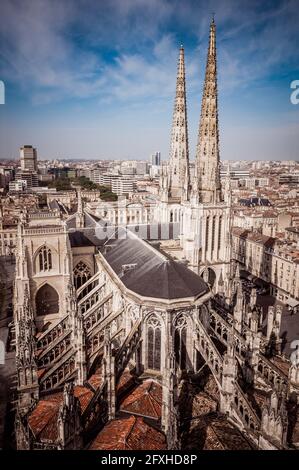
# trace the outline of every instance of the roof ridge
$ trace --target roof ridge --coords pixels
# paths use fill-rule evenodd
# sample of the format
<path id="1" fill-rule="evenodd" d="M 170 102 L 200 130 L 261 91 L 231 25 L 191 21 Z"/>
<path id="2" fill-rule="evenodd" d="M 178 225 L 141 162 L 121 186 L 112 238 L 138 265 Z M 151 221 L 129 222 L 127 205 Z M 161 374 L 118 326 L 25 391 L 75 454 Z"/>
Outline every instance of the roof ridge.
<path id="1" fill-rule="evenodd" d="M 226 447 L 223 442 L 223 441 L 219 435 L 216 431 L 214 427 L 213 422 L 210 422 L 209 425 L 211 430 L 214 435 L 219 441 L 220 444 L 223 449 L 224 451 Z"/>
<path id="2" fill-rule="evenodd" d="M 124 229 L 127 233 L 135 239 L 137 240 L 152 251 L 164 261 L 168 261 L 169 259 L 166 255 L 156 248 L 150 243 L 142 238 L 138 237 L 135 233 L 126 229 Z"/>
<path id="3" fill-rule="evenodd" d="M 152 391 L 150 389 L 150 393 L 149 393 L 152 400 L 159 406 L 162 404 L 158 401 L 158 400 L 154 395 Z M 151 389 L 156 383 L 156 385 L 160 385 L 158 384 L 153 380 L 152 379 L 151 385 Z"/>
<path id="4" fill-rule="evenodd" d="M 180 282 L 189 290 L 189 285 L 185 280 L 184 278 L 178 270 L 178 267 L 182 268 L 188 271 L 198 277 L 199 283 L 201 279 L 204 283 L 204 280 L 200 278 L 202 277 L 198 275 L 197 275 L 190 269 L 183 264 L 181 263 L 174 263 L 174 268 L 177 274 L 179 274 L 180 278 Z"/>
<path id="5" fill-rule="evenodd" d="M 125 435 L 124 438 L 124 444 L 131 448 L 127 441 L 128 441 L 129 437 L 132 432 L 137 420 L 137 419 L 138 418 L 133 415 L 129 416 L 133 418 L 133 422 L 128 431 Z"/>

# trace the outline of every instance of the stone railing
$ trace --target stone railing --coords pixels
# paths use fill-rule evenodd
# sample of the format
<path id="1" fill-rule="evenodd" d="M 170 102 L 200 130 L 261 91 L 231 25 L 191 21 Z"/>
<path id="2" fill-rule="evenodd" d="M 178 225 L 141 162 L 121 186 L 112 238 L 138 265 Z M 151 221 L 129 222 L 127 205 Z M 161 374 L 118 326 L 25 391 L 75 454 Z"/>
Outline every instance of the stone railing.
<path id="1" fill-rule="evenodd" d="M 264 381 L 273 387 L 278 391 L 286 391 L 288 387 L 288 376 L 283 373 L 279 368 L 265 357 L 263 355 L 259 354 L 258 360 L 257 373 Z"/>
<path id="2" fill-rule="evenodd" d="M 76 294 L 77 298 L 79 298 L 81 293 L 87 288 L 94 283 L 95 283 L 92 289 L 97 285 L 98 285 L 99 281 L 99 274 L 97 271 L 93 276 L 84 283 L 81 287 L 77 289 Z"/>
<path id="3" fill-rule="evenodd" d="M 68 329 L 69 331 L 69 316 L 67 315 L 60 319 L 58 320 L 54 323 L 44 332 L 41 335 L 37 337 L 37 349 L 44 349 L 51 345 L 58 337 L 63 335 Z"/>
<path id="4" fill-rule="evenodd" d="M 64 227 L 59 227 L 55 226 L 57 227 L 37 228 L 28 228 L 24 229 L 25 236 L 26 235 L 46 235 L 50 233 L 53 234 L 57 234 L 64 233 Z"/>
<path id="5" fill-rule="evenodd" d="M 75 354 L 72 348 L 66 355 L 62 357 L 60 361 L 56 363 L 41 377 L 40 382 L 41 390 L 45 391 L 46 390 L 50 390 L 56 388 L 60 386 L 68 379 L 73 376 L 76 371 L 75 364 Z"/>
<path id="6" fill-rule="evenodd" d="M 246 429 L 253 432 L 259 432 L 261 425 L 261 421 L 254 410 L 251 404 L 245 395 L 241 388 L 237 382 L 235 382 L 234 387 L 233 409 L 234 409 L 241 420 L 245 428 Z"/>

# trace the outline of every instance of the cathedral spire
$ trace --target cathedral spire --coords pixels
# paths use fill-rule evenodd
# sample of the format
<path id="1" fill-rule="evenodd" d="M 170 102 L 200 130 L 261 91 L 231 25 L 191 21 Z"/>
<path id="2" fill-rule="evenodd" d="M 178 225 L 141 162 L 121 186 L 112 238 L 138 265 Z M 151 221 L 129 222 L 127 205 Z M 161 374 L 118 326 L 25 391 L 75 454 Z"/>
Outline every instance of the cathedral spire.
<path id="1" fill-rule="evenodd" d="M 171 135 L 171 140 L 169 164 L 169 189 L 168 187 L 169 197 L 181 199 L 186 195 L 186 184 L 189 188 L 190 181 L 189 170 L 188 128 L 187 124 L 186 87 L 185 80 L 185 70 L 184 49 L 182 45 L 180 48 L 177 72 L 176 92 Z"/>
<path id="2" fill-rule="evenodd" d="M 213 17 L 210 27 L 210 33 L 206 69 L 202 101 L 200 124 L 196 156 L 196 176 L 200 199 L 204 203 L 218 203 L 221 199 L 221 191 L 219 161 L 219 140 L 218 117 L 217 88 L 217 74 L 216 51 L 216 26 Z"/>

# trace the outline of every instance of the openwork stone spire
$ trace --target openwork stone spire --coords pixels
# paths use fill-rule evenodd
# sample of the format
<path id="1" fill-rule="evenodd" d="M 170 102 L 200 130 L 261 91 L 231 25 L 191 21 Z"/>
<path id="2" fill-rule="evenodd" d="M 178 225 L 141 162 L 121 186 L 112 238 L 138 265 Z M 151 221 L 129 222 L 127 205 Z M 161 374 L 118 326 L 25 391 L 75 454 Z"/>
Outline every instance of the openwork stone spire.
<path id="1" fill-rule="evenodd" d="M 179 56 L 177 73 L 176 92 L 171 137 L 171 142 L 169 164 L 169 196 L 173 198 L 185 199 L 188 197 L 186 187 L 189 188 L 189 160 L 188 137 L 187 116 L 186 95 L 185 72 L 184 49 L 181 45 Z"/>
<path id="2" fill-rule="evenodd" d="M 218 117 L 217 90 L 217 75 L 216 52 L 216 26 L 213 18 L 210 27 L 210 34 L 203 95 L 196 158 L 196 170 L 197 186 L 201 202 L 206 203 L 218 203 L 221 199 L 221 191 L 219 161 L 219 140 Z"/>

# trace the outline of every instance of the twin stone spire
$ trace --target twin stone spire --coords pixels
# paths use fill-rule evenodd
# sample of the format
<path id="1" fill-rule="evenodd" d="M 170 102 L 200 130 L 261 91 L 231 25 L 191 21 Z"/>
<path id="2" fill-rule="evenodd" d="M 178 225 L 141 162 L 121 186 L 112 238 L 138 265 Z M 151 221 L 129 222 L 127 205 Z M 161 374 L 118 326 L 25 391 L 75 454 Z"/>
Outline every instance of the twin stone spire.
<path id="1" fill-rule="evenodd" d="M 169 195 L 171 198 L 181 200 L 184 194 L 185 184 L 189 185 L 189 157 L 188 138 L 186 92 L 185 71 L 184 50 L 181 45 L 179 55 L 176 86 L 176 94 L 174 106 L 171 139 L 169 166 Z"/>
<path id="2" fill-rule="evenodd" d="M 213 18 L 210 27 L 210 34 L 203 93 L 196 156 L 194 178 L 192 182 L 192 193 L 200 203 L 217 204 L 221 199 L 221 192 L 219 158 L 219 139 L 217 93 L 216 34 L 216 26 Z M 188 128 L 187 116 L 184 50 L 181 46 L 179 54 L 176 87 L 176 92 L 173 116 L 168 175 L 168 194 L 170 199 L 184 202 L 190 198 L 191 186 L 189 167 Z"/>

